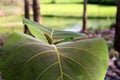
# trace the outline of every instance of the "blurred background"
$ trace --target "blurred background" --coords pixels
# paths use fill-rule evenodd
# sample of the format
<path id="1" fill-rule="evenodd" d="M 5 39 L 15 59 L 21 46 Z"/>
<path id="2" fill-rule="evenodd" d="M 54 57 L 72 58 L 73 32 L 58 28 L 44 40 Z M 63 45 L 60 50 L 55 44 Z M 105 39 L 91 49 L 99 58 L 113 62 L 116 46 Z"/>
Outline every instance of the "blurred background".
<path id="1" fill-rule="evenodd" d="M 80 31 L 82 28 L 83 9 L 84 3 L 83 5 L 83 0 L 40 0 L 40 4 L 41 24 L 45 25 L 46 26 L 51 27 L 55 29 L 63 30 Z M 87 17 L 87 29 L 97 30 L 100 29 L 100 30 L 110 28 L 111 25 L 115 23 L 116 10 L 116 6 L 115 1 L 117 0 L 88 0 L 87 5 L 87 13 L 86 11 Z M 6 33 L 10 33 L 18 31 L 23 32 L 23 28 L 24 28 L 22 21 L 22 17 L 24 17 L 24 0 L 0 0 L 0 33 L 2 34 Z M 30 11 L 30 15 L 31 17 L 33 16 L 32 7 L 32 0 L 29 0 Z"/>

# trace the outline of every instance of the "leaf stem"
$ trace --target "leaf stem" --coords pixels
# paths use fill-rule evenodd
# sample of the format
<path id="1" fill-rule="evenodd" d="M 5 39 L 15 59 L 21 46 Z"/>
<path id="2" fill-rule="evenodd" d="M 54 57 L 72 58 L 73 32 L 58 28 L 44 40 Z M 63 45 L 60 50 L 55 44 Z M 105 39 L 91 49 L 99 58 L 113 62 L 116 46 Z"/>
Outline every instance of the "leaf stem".
<path id="1" fill-rule="evenodd" d="M 44 34 L 49 44 L 53 44 L 53 40 L 52 39 L 49 35 L 45 33 L 46 34 Z"/>

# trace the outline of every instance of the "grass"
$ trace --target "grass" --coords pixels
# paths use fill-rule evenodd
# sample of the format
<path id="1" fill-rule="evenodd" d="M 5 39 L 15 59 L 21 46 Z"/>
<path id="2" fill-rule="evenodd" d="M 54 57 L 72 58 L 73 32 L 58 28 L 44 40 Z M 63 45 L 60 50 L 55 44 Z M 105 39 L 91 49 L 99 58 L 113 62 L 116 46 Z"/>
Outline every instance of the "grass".
<path id="1" fill-rule="evenodd" d="M 4 33 L 11 32 L 9 33 L 16 31 L 22 31 L 23 30 L 22 25 L 23 27 L 22 20 L 21 16 L 9 16 L 7 17 L 0 17 L 0 33 Z"/>
<path id="2" fill-rule="evenodd" d="M 58 16 L 67 17 L 65 16 L 70 17 L 82 17 L 83 11 L 83 5 L 81 4 L 42 4 L 41 7 L 41 14 L 44 15 L 49 15 Z M 114 6 L 106 6 L 92 5 L 90 4 L 86 7 L 88 8 L 87 13 L 88 17 L 115 17 L 116 9 L 116 7 Z"/>
<path id="3" fill-rule="evenodd" d="M 56 29 L 60 29 L 62 30 L 73 26 L 74 28 L 75 24 L 83 25 L 82 24 L 82 19 L 81 21 L 83 9 L 83 4 L 74 4 L 76 3 L 68 4 L 63 3 L 61 2 L 65 2 L 67 3 L 67 1 L 76 2 L 82 2 L 82 0 L 56 0 L 57 3 L 61 3 L 60 4 L 45 4 L 43 3 L 51 2 L 51 0 L 42 0 L 41 9 L 41 14 L 46 17 L 42 17 L 42 24 L 53 28 Z M 88 9 L 87 13 L 89 18 L 88 21 L 88 28 L 89 28 L 98 29 L 96 28 L 102 29 L 107 28 L 111 25 L 110 24 L 115 22 L 115 18 L 116 8 L 115 6 L 101 6 L 88 4 L 87 9 L 88 7 Z M 6 16 L 0 17 L 0 33 L 9 33 L 18 31 L 23 32 L 23 28 L 22 19 L 21 15 L 23 14 L 23 10 L 20 8 L 23 6 L 17 5 L 19 6 L 14 5 L 10 5 L 6 6 L 1 5 L 0 8 L 3 12 L 4 13 L 8 15 Z M 21 5 L 23 5 L 22 2 Z M 102 18 L 104 19 L 99 19 Z M 9 16 L 10 15 L 12 16 Z M 95 19 L 92 19 L 93 18 Z M 111 19 L 112 18 L 114 19 Z"/>

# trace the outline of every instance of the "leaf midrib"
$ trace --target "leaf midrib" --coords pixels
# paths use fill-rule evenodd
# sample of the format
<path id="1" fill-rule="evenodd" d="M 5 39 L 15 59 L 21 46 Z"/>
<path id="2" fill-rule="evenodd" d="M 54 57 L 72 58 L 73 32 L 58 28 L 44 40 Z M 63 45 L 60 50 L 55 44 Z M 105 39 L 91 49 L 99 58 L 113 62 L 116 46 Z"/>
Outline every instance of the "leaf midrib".
<path id="1" fill-rule="evenodd" d="M 60 55 L 58 50 L 56 46 L 54 44 L 53 46 L 56 52 L 58 61 L 60 72 L 60 79 L 63 80 L 63 73 L 62 66 L 60 58 Z"/>
<path id="2" fill-rule="evenodd" d="M 63 80 L 63 75 L 64 75 L 63 70 L 62 70 L 61 60 L 60 60 L 60 56 L 62 55 L 59 52 L 57 48 L 73 48 L 73 47 L 56 47 L 54 44 L 53 46 L 55 50 L 54 50 L 56 53 L 57 54 L 57 58 L 58 58 L 58 64 L 59 64 L 60 72 L 61 75 L 60 75 L 60 79 Z M 50 46 L 52 47 L 51 45 L 44 45 L 44 46 L 49 46 L 50 47 Z M 32 44 L 31 43 L 27 43 L 26 45 Z M 92 54 L 91 55 L 98 57 L 95 55 Z M 85 69 L 88 75 L 89 75 L 86 69 Z M 93 80 L 90 78 L 90 75 L 89 78 L 90 78 L 90 80 Z M 22 45 L 22 46 L 25 46 L 25 45 Z M 36 44 L 38 44 L 37 42 Z M 37 78 L 36 80 L 38 80 Z M 75 48 L 75 49 L 77 49 Z M 98 58 L 98 59 L 100 59 Z M 32 43 L 33 44 L 33 43 Z M 68 57 L 68 56 L 67 56 Z M 47 69 L 46 69 L 47 70 Z M 71 80 L 72 80 L 72 79 Z"/>

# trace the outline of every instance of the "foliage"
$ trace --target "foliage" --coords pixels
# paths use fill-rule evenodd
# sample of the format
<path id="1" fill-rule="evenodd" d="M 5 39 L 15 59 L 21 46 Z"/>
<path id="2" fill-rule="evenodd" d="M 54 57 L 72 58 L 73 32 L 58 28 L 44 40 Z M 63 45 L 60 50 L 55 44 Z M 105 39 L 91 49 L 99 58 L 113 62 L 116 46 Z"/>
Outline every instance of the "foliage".
<path id="1" fill-rule="evenodd" d="M 99 4 L 111 5 L 115 5 L 116 4 L 116 0 L 88 0 L 88 3 L 92 3 Z"/>
<path id="2" fill-rule="evenodd" d="M 28 25 L 30 30 L 30 31 L 33 35 L 34 36 L 37 38 L 46 42 L 48 41 L 49 42 L 52 44 L 53 44 L 57 41 L 63 41 L 64 39 L 67 40 L 71 39 L 75 37 L 81 37 L 85 35 L 81 33 L 81 34 L 69 31 L 62 31 L 56 30 L 49 28 L 48 28 L 44 26 L 39 24 L 32 21 L 26 20 L 28 19 L 23 19 L 23 23 Z M 35 26 L 37 27 L 32 27 Z M 46 39 L 47 37 L 47 41 Z M 49 37 L 49 41 L 48 39 Z"/>
<path id="3" fill-rule="evenodd" d="M 108 54 L 106 42 L 101 38 L 96 39 L 92 39 L 76 41 L 70 41 L 71 38 L 74 39 L 74 37 L 80 37 L 84 36 L 83 34 L 66 31 L 62 31 L 54 30 L 53 29 L 42 26 L 35 22 L 25 19 L 23 20 L 24 24 L 28 25 L 31 32 L 36 38 L 27 35 L 22 33 L 13 33 L 8 39 L 4 45 L 2 49 L 1 57 L 0 68 L 4 76 L 5 80 L 103 80 L 107 70 L 108 58 Z M 61 39 L 63 39 L 67 41 L 65 42 L 61 41 Z M 54 43 L 55 40 L 59 42 L 60 43 Z"/>

